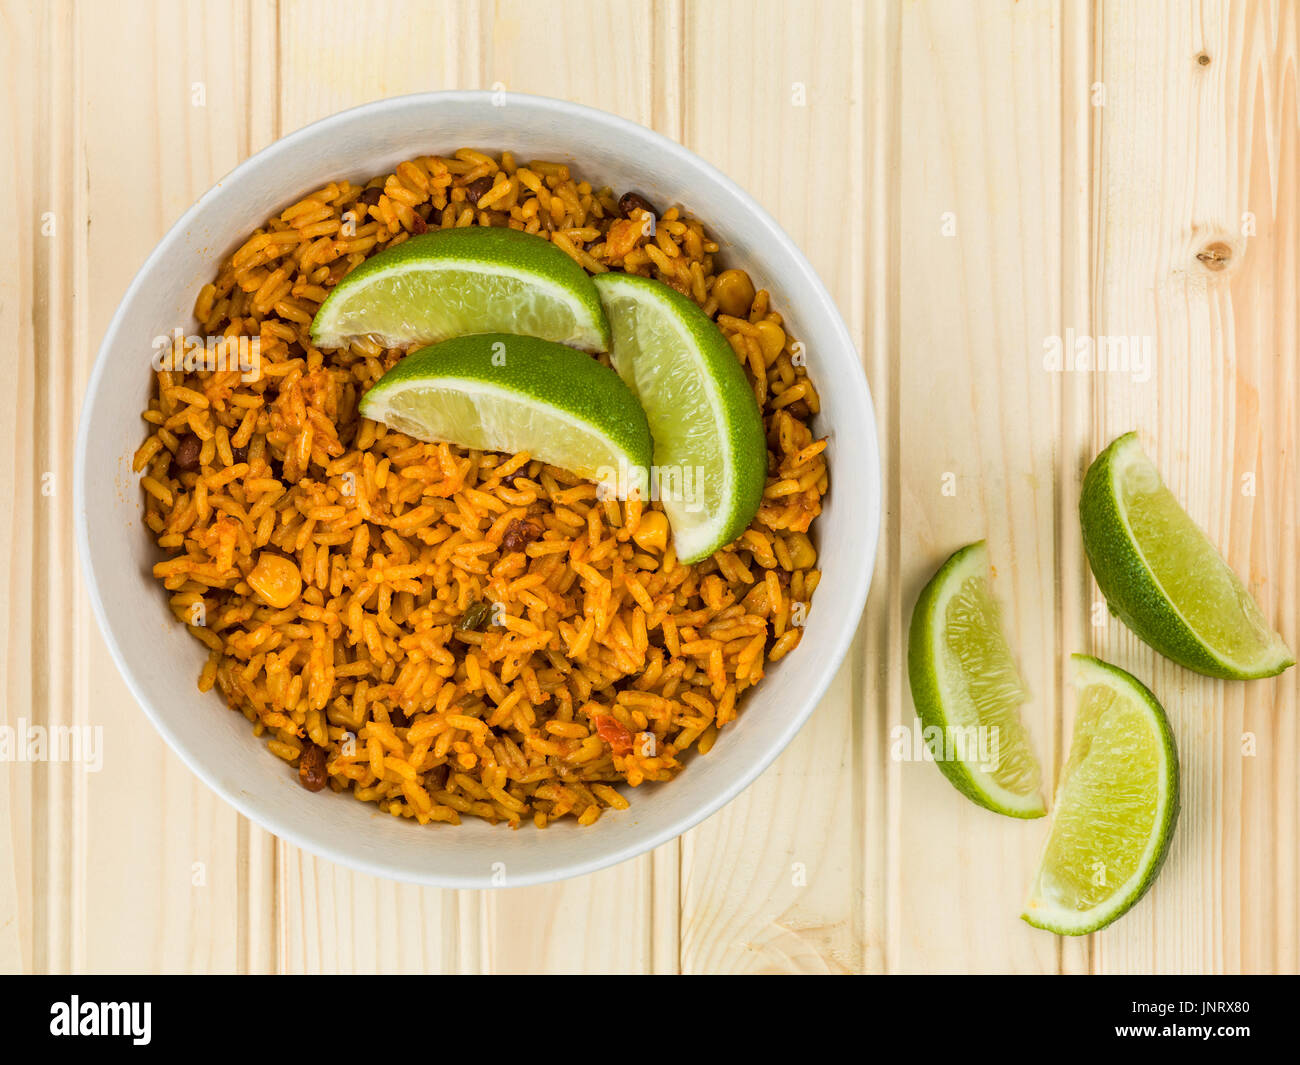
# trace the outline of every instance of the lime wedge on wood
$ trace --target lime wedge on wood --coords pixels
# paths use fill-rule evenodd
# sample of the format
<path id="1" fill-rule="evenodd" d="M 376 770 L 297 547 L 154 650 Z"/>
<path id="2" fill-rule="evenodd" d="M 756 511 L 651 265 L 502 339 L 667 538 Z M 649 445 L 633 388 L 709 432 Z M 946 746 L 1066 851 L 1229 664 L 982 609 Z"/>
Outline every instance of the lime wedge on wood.
<path id="1" fill-rule="evenodd" d="M 654 442 L 654 457 L 660 500 L 672 526 L 676 554 L 684 563 L 699 561 L 736 539 L 751 523 L 761 502 L 767 474 L 767 450 L 761 414 L 744 370 L 719 328 L 694 302 L 657 280 L 612 271 L 594 279 L 612 329 L 612 365 L 638 398 L 646 412 Z"/>
<path id="2" fill-rule="evenodd" d="M 1145 642 L 1168 658 L 1198 672 L 1225 679 L 1249 679 L 1275 675 L 1295 662 L 1282 637 L 1271 628 L 1251 595 L 1199 527 L 1195 525 L 1166 486 L 1132 432 L 1115 439 L 1096 459 L 1085 475 L 1080 502 L 1083 545 L 1098 584 L 1114 613 Z"/>
<path id="3" fill-rule="evenodd" d="M 473 226 L 426 233 L 372 256 L 345 276 L 322 303 L 312 323 L 312 341 L 319 348 L 338 349 L 359 338 L 371 336 L 390 349 L 435 343 L 459 335 L 494 332 L 533 336 L 590 351 L 606 351 L 610 334 L 591 278 L 566 253 L 545 239 L 508 228 Z"/>
<path id="4" fill-rule="evenodd" d="M 512 453 L 527 451 L 532 457 L 592 480 L 602 479 L 610 469 L 647 467 L 651 460 L 651 439 L 645 416 L 633 395 L 614 372 L 586 354 L 548 341 L 505 334 L 483 334 L 456 338 L 415 352 L 402 359 L 363 396 L 360 414 L 422 441 L 443 441 L 478 450 Z"/>
<path id="5" fill-rule="evenodd" d="M 980 805 L 1007 816 L 1032 819 L 1046 813 L 1040 790 L 1040 769 L 1017 709 L 1028 697 L 1001 626 L 999 607 L 989 588 L 989 561 L 983 541 L 961 548 L 948 559 L 922 591 L 911 620 L 908 648 L 908 671 L 913 700 L 924 728 L 923 735 L 940 769 L 961 793 Z"/>
<path id="6" fill-rule="evenodd" d="M 1082 935 L 1102 928 L 1130 909 L 1152 885 L 1167 854 L 1179 811 L 1179 764 L 1174 738 L 1166 715 L 1151 691 L 1124 670 L 1087 656 L 1075 655 L 1077 688 L 1080 692 L 1071 750 L 1058 791 L 1051 829 L 1022 917 L 1032 925 L 1064 935 Z"/>

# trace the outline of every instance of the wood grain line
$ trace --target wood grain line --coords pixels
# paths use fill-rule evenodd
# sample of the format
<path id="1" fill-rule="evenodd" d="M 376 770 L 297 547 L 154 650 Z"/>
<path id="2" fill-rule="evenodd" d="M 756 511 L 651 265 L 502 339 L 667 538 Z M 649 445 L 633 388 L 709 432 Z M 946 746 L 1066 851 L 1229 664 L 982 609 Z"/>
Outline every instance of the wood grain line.
<path id="1" fill-rule="evenodd" d="M 1061 105 L 1061 177 L 1062 181 L 1060 331 L 1070 326 L 1079 332 L 1093 335 L 1091 254 L 1096 186 L 1093 179 L 1094 141 L 1099 129 L 1092 92 L 1095 75 L 1094 34 L 1098 15 L 1095 4 L 1070 4 L 1061 23 L 1062 82 Z M 1054 530 L 1058 574 L 1055 589 L 1061 625 L 1055 685 L 1057 717 L 1050 764 L 1043 767 L 1049 796 L 1057 784 L 1068 753 L 1071 734 L 1071 669 L 1068 654 L 1074 650 L 1091 650 L 1090 577 L 1082 549 L 1077 503 L 1084 459 L 1077 442 L 1086 439 L 1094 397 L 1094 384 L 1086 374 L 1080 382 L 1062 373 L 1056 399 L 1059 410 L 1055 471 Z M 1057 942 L 1057 970 L 1063 973 L 1088 972 L 1092 940 L 1061 938 Z"/>
<path id="2" fill-rule="evenodd" d="M 0 7 L 0 43 L 6 99 L 15 102 L 0 115 L 0 140 L 5 150 L 0 156 L 0 187 L 11 190 L 16 211 L 17 262 L 0 276 L 0 358 L 15 387 L 0 393 L 0 438 L 6 443 L 6 460 L 0 463 L 0 491 L 5 499 L 29 501 L 29 506 L 0 507 L 0 623 L 0 722 L 14 730 L 22 718 L 31 719 L 33 701 L 31 634 L 32 591 L 35 581 L 30 558 L 35 491 L 34 462 L 28 443 L 35 432 L 30 399 L 35 390 L 34 327 L 32 311 L 40 285 L 35 266 L 43 212 L 31 160 L 34 149 L 31 111 L 17 102 L 32 103 L 29 87 L 41 71 L 39 45 L 42 19 L 29 8 Z M 30 766 L 5 766 L 0 779 L 0 814 L 4 845 L 0 847 L 0 969 L 6 972 L 32 972 L 43 963 L 36 942 L 37 916 L 43 905 L 33 892 L 35 860 L 33 801 L 36 784 Z"/>
<path id="3" fill-rule="evenodd" d="M 859 678 L 853 696 L 856 720 L 860 721 L 854 808 L 862 812 L 855 875 L 863 890 L 858 922 L 862 945 L 860 969 L 887 973 L 900 953 L 899 905 L 903 894 L 895 856 L 900 848 L 900 763 L 890 756 L 890 729 L 904 696 L 903 649 L 898 633 L 903 612 L 897 570 L 901 546 L 901 460 L 898 447 L 900 418 L 899 250 L 900 246 L 901 22 L 897 6 L 871 5 L 868 19 L 855 18 L 854 38 L 865 41 L 864 64 L 855 64 L 856 98 L 865 101 L 859 130 L 866 177 L 869 227 L 855 235 L 853 258 L 862 274 L 854 289 L 862 292 L 859 321 L 851 323 L 855 333 L 867 337 L 862 354 L 875 405 L 880 439 L 883 508 L 875 569 L 857 654 Z"/>

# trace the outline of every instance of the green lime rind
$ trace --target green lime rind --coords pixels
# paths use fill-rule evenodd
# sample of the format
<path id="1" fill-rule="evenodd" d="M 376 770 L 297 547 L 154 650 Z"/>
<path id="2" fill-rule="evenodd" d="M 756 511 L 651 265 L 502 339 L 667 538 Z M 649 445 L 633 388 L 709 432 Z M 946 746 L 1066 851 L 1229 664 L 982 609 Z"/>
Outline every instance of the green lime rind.
<path id="1" fill-rule="evenodd" d="M 436 343 L 457 335 L 497 332 L 534 336 L 587 351 L 608 351 L 610 337 L 609 326 L 590 276 L 562 250 L 542 237 L 503 227 L 474 226 L 427 232 L 368 258 L 343 278 L 318 309 L 311 326 L 313 345 L 336 350 L 361 337 L 375 337 L 388 348 Z"/>
<path id="2" fill-rule="evenodd" d="M 359 413 L 417 439 L 445 441 L 478 450 L 512 453 L 526 451 L 534 458 L 594 480 L 612 480 L 621 468 L 648 468 L 652 458 L 652 440 L 643 410 L 619 376 L 587 354 L 537 338 L 502 334 L 482 334 L 456 338 L 416 351 L 399 361 L 363 397 Z"/>
<path id="3" fill-rule="evenodd" d="M 655 443 L 655 465 L 661 470 L 698 470 L 703 478 L 703 498 L 690 505 L 665 497 L 661 501 L 672 527 L 676 554 L 685 563 L 700 561 L 738 538 L 751 523 L 761 505 L 767 474 L 767 448 L 762 416 L 744 369 L 720 329 L 694 302 L 658 280 L 613 272 L 593 278 L 612 328 L 611 363 L 644 406 Z"/>
<path id="4" fill-rule="evenodd" d="M 985 542 L 979 541 L 957 550 L 939 569 L 922 591 L 911 618 L 908 646 L 908 674 L 914 705 L 926 732 L 936 727 L 943 736 L 972 722 L 961 721 L 957 703 L 962 702 L 961 678 L 955 675 L 945 650 L 948 605 L 971 578 L 987 580 L 989 569 Z M 1038 784 L 1037 764 L 1015 708 L 1023 701 L 1023 690 L 1017 675 L 1009 680 L 1010 705 L 1001 708 L 999 729 L 1011 733 L 1006 753 L 1031 770 L 1023 792 L 1008 789 L 983 767 L 968 759 L 944 756 L 926 736 L 937 765 L 958 791 L 980 806 L 1008 817 L 1030 819 L 1044 816 L 1046 809 Z M 1000 629 L 990 633 L 1002 669 L 1015 669 Z M 989 593 L 991 609 L 997 609 Z"/>
<path id="5" fill-rule="evenodd" d="M 1102 929 L 1131 909 L 1150 890 L 1166 860 L 1180 810 L 1180 767 L 1176 743 L 1167 715 L 1153 693 L 1129 672 L 1090 656 L 1077 654 L 1071 656 L 1078 666 L 1074 684 L 1084 692 L 1095 686 L 1112 689 L 1119 713 L 1134 710 L 1114 731 L 1131 741 L 1144 725 L 1157 768 L 1154 806 L 1143 849 L 1132 873 L 1103 900 L 1084 907 L 1063 905 L 1059 898 L 1049 898 L 1048 882 L 1064 883 L 1068 878 L 1049 866 L 1064 822 L 1077 828 L 1081 823 L 1098 832 L 1117 823 L 1117 811 L 1133 795 L 1131 779 L 1140 766 L 1136 758 L 1117 759 L 1117 764 L 1105 766 L 1104 790 L 1096 788 L 1096 764 L 1083 769 L 1089 757 L 1104 747 L 1097 738 L 1099 722 L 1077 721 L 1071 752 L 1058 791 L 1051 830 L 1021 918 L 1036 927 L 1062 935 L 1085 935 Z M 1093 803 L 1078 803 L 1071 787 L 1072 776 L 1087 771 L 1092 787 Z M 1088 870 L 1075 870 L 1074 877 L 1090 875 Z M 1128 700 L 1124 707 L 1117 700 Z"/>
<path id="6" fill-rule="evenodd" d="M 1117 438 L 1095 459 L 1085 475 L 1079 506 L 1084 549 L 1096 581 L 1112 612 L 1146 643 L 1167 658 L 1197 672 L 1222 679 L 1253 679 L 1277 675 L 1296 661 L 1280 636 L 1272 631 L 1246 589 L 1208 539 L 1169 495 L 1158 502 L 1160 518 L 1172 532 L 1147 545 L 1140 544 L 1130 522 L 1121 486 L 1126 472 L 1136 469 L 1162 493 L 1168 493 L 1132 431 Z M 1217 621 L 1232 638 L 1254 644 L 1254 649 L 1243 658 L 1212 646 L 1176 605 L 1180 597 L 1204 610 L 1208 601 L 1217 612 Z M 1161 568 L 1157 552 L 1168 552 L 1181 542 L 1199 560 L 1178 573 L 1177 588 L 1166 589 L 1153 570 Z"/>

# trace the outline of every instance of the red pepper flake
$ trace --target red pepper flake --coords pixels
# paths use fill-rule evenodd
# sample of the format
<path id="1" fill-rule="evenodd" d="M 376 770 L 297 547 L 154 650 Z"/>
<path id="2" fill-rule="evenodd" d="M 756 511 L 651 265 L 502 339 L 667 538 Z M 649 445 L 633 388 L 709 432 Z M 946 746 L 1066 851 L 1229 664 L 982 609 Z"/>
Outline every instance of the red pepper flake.
<path id="1" fill-rule="evenodd" d="M 631 752 L 633 747 L 633 734 L 612 715 L 595 715 L 593 719 L 597 733 L 603 741 L 609 744 L 614 754 L 625 755 Z"/>

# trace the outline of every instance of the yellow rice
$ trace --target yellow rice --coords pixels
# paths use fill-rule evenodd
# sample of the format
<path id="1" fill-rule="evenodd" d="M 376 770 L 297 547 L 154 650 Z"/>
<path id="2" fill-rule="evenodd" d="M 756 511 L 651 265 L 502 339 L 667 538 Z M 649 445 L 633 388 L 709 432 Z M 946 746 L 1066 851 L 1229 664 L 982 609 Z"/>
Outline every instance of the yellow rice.
<path id="1" fill-rule="evenodd" d="M 367 183 L 332 182 L 272 218 L 226 261 L 195 301 L 200 333 L 260 341 L 261 377 L 245 383 L 238 370 L 159 370 L 134 468 L 142 473 L 147 525 L 168 557 L 154 568 L 176 615 L 210 651 L 198 686 L 217 689 L 313 791 L 325 785 L 419 822 L 458 822 L 464 814 L 517 825 L 570 816 L 585 825 L 629 803 L 616 786 L 671 779 L 689 748 L 707 753 L 767 664 L 794 649 L 820 574 L 808 532 L 828 483 L 823 448 L 808 426 L 819 399 L 779 313 L 735 270 L 719 285 L 715 245 L 699 222 L 670 207 L 649 227 L 644 201 L 593 188 L 564 166 L 463 149 L 451 157 L 418 157 Z M 356 416 L 359 397 L 404 354 L 363 342 L 336 352 L 311 347 L 309 322 L 332 286 L 366 257 L 431 227 L 505 224 L 547 237 L 592 273 L 614 268 L 656 277 L 691 297 L 717 320 L 752 382 L 768 430 L 769 474 L 761 512 L 740 540 L 694 566 L 677 562 L 659 505 L 596 500 L 596 486 L 522 455 L 498 455 L 414 440 Z"/>

